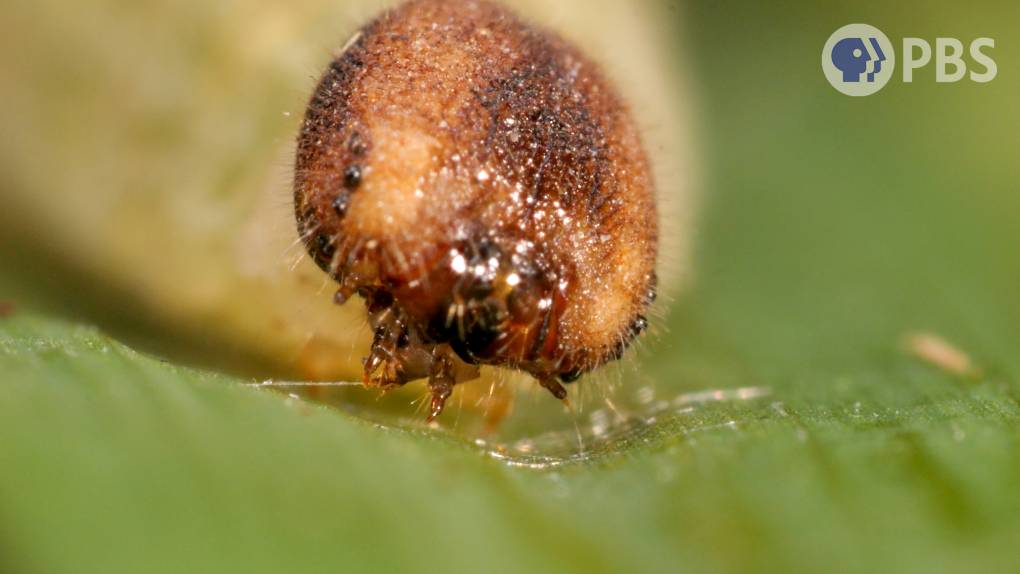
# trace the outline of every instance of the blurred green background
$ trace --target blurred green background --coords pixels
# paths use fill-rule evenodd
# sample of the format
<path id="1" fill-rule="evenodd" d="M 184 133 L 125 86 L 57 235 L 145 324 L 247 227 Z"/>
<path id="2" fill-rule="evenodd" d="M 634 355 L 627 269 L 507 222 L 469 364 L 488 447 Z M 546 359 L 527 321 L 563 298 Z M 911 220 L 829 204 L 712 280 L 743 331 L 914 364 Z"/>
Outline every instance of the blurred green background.
<path id="1" fill-rule="evenodd" d="M 474 443 L 453 432 L 394 423 L 379 427 L 347 413 L 241 387 L 241 380 L 188 367 L 212 365 L 246 376 L 274 372 L 277 340 L 240 319 L 293 287 L 223 279 L 215 264 L 236 246 L 215 243 L 225 230 L 247 230 L 254 239 L 286 204 L 253 218 L 251 192 L 287 175 L 285 147 L 316 66 L 351 12 L 343 4 L 204 3 L 79 5 L 19 2 L 5 16 L 0 97 L 5 135 L 0 144 L 0 298 L 14 307 L 0 322 L 0 572 L 363 571 L 862 571 L 942 572 L 1015 571 L 1020 540 L 1020 256 L 1017 78 L 1018 3 L 866 2 L 852 4 L 703 2 L 668 6 L 689 76 L 702 193 L 691 285 L 672 306 L 663 332 L 620 377 L 623 394 L 650 387 L 655 395 L 577 458 Z M 936 84 L 931 66 L 866 98 L 848 98 L 830 88 L 820 70 L 820 49 L 832 31 L 852 21 L 875 24 L 899 47 L 902 37 L 995 38 L 999 76 L 991 84 Z M 902 338 L 912 332 L 936 333 L 970 355 L 982 374 L 961 378 L 905 353 Z M 703 390 L 755 388 L 769 395 L 746 401 L 681 401 L 682 408 L 654 411 L 654 403 Z M 598 435 L 595 412 L 577 418 L 581 431 Z M 152 353 L 142 356 L 103 334 L 109 331 Z M 166 250 L 152 249 L 152 234 L 165 234 Z M 273 276 L 254 262 L 245 277 Z M 228 298 L 235 311 L 209 311 Z M 281 53 L 281 37 L 297 47 Z"/>

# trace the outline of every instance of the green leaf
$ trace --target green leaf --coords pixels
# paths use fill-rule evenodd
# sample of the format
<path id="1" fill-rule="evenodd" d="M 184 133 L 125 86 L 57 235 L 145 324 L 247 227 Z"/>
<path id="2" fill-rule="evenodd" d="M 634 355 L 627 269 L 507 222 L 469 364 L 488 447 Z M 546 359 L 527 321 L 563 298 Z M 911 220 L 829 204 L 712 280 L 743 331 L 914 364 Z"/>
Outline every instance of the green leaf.
<path id="1" fill-rule="evenodd" d="M 490 563 L 506 571 L 652 571 L 673 564 L 696 570 L 814 569 L 829 563 L 850 571 L 908 565 L 910 571 L 985 569 L 1012 555 L 1018 525 L 1018 405 L 1012 387 L 999 383 L 961 383 L 910 365 L 898 365 L 890 376 L 848 377 L 816 399 L 794 385 L 755 405 L 704 405 L 669 414 L 613 447 L 615 453 L 535 471 L 494 460 L 490 451 L 439 433 L 379 427 L 324 407 L 243 386 L 241 381 L 182 368 L 141 355 L 90 329 L 19 315 L 3 322 L 0 338 L 0 469 L 0 531 L 7 571 L 297 571 L 317 569 L 471 571 Z M 882 397 L 881 386 L 896 380 L 899 389 Z"/>

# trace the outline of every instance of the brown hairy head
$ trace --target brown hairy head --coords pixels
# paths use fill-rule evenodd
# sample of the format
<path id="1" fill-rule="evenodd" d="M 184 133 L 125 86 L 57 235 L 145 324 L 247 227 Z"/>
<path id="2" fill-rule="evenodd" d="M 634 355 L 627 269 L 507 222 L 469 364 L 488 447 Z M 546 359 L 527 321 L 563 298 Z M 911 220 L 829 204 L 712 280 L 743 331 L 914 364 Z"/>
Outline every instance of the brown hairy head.
<path id="1" fill-rule="evenodd" d="M 433 394 L 432 416 L 438 415 L 454 384 L 474 376 L 473 365 L 488 364 L 528 371 L 559 398 L 566 396 L 560 385 L 618 357 L 647 325 L 644 315 L 655 297 L 658 236 L 654 183 L 637 128 L 625 105 L 594 63 L 557 35 L 526 23 L 496 3 L 467 0 L 411 0 L 371 22 L 331 64 L 314 92 L 299 136 L 294 185 L 298 228 L 312 257 L 340 283 L 338 302 L 359 293 L 367 302 L 376 340 L 365 364 L 365 383 L 388 386 L 428 377 Z"/>

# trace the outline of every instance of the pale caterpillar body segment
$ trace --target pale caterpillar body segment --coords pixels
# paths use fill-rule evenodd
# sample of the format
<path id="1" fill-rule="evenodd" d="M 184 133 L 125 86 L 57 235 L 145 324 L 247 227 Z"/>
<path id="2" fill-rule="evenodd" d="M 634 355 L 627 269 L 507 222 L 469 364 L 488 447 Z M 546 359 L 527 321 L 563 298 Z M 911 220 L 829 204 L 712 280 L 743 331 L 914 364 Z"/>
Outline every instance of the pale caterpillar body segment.
<path id="1" fill-rule="evenodd" d="M 330 65 L 311 98 L 298 140 L 294 185 L 297 226 L 313 259 L 339 283 L 337 299 L 341 304 L 357 293 L 366 301 L 375 337 L 362 374 L 364 383 L 385 388 L 427 378 L 432 396 L 430 419 L 440 414 L 455 385 L 478 376 L 477 365 L 494 365 L 528 372 L 559 399 L 567 397 L 562 385 L 620 356 L 647 327 L 646 313 L 656 296 L 659 229 L 654 178 L 637 126 L 617 92 L 594 63 L 558 35 L 528 24 L 498 4 L 482 1 L 413 0 L 387 12 L 365 27 Z"/>

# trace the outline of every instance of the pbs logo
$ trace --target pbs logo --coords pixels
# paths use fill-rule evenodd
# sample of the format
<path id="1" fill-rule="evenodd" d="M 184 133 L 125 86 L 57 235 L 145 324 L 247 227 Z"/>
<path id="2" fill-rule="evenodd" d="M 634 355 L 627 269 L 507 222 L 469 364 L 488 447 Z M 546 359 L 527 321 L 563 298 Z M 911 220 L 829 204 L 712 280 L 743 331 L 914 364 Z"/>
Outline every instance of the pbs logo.
<path id="1" fill-rule="evenodd" d="M 840 92 L 852 96 L 865 96 L 873 94 L 883 88 L 892 77 L 895 67 L 895 55 L 893 47 L 887 36 L 875 27 L 865 24 L 849 24 L 837 30 L 828 40 L 822 54 L 822 68 L 829 82 Z"/>
<path id="2" fill-rule="evenodd" d="M 842 27 L 830 36 L 822 52 L 822 69 L 830 84 L 841 93 L 852 96 L 868 96 L 880 90 L 893 78 L 896 63 L 896 55 L 892 44 L 886 35 L 876 28 L 866 24 L 852 24 Z M 984 50 L 994 48 L 995 42 L 990 38 L 979 38 L 970 43 L 967 62 L 963 42 L 954 38 L 936 38 L 934 52 L 930 43 L 922 38 L 904 38 L 902 49 L 903 82 L 908 83 L 914 82 L 914 72 L 934 62 L 936 83 L 954 83 L 968 77 L 975 83 L 991 82 L 997 75 L 997 64 Z"/>

